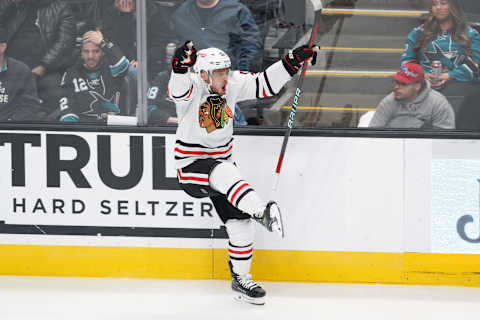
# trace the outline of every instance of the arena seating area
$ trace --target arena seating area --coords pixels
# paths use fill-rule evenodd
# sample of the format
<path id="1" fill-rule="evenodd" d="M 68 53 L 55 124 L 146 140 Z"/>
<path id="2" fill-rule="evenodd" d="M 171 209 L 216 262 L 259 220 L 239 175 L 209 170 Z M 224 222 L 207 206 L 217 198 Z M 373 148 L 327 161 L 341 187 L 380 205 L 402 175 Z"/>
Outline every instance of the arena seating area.
<path id="1" fill-rule="evenodd" d="M 310 68 L 304 81 L 302 101 L 297 108 L 296 126 L 329 128 L 334 127 L 344 128 L 357 127 L 361 116 L 370 111 L 374 111 L 379 101 L 393 89 L 390 77 L 399 67 L 406 37 L 411 30 L 422 23 L 429 8 L 429 1 L 421 0 L 323 0 L 323 10 L 317 12 L 320 23 L 320 30 L 315 42 L 322 47 L 322 52 L 316 66 Z M 268 113 L 275 115 L 277 111 L 281 111 L 281 123 L 285 124 L 290 112 L 291 99 L 295 90 L 293 81 L 288 91 L 287 98 L 279 100 Z M 463 1 L 465 10 L 470 23 L 479 22 L 480 6 L 479 1 Z M 309 30 L 301 41 L 306 42 L 310 32 Z"/>
<path id="2" fill-rule="evenodd" d="M 350 128 L 357 127 L 361 116 L 374 110 L 382 98 L 392 90 L 392 82 L 390 77 L 399 67 L 406 37 L 411 30 L 423 22 L 429 9 L 430 0 L 241 0 L 250 10 L 260 31 L 263 48 L 252 66 L 252 71 L 261 71 L 280 58 L 292 48 L 308 41 L 314 21 L 318 21 L 319 29 L 315 41 L 322 49 L 316 65 L 308 69 L 303 88 L 304 92 L 297 110 L 296 127 L 339 128 Z M 291 81 L 278 96 L 269 99 L 243 102 L 240 106 L 250 124 L 270 126 L 284 126 L 289 115 L 291 102 L 295 88 L 296 81 Z M 85 31 L 94 29 L 101 25 L 103 14 L 115 0 L 61 0 L 69 3 L 73 9 L 77 20 L 77 46 L 81 47 L 81 37 Z M 133 115 L 137 104 L 136 97 L 137 88 L 128 79 L 124 85 L 121 104 L 124 115 Z M 480 23 L 480 0 L 464 0 L 463 4 L 469 23 Z M 170 15 L 185 0 L 151 0 L 156 6 Z M 169 67 L 166 61 L 163 69 L 164 77 L 168 78 Z M 165 105 L 170 104 L 165 94 Z M 49 119 L 54 119 L 57 113 L 53 113 Z"/>

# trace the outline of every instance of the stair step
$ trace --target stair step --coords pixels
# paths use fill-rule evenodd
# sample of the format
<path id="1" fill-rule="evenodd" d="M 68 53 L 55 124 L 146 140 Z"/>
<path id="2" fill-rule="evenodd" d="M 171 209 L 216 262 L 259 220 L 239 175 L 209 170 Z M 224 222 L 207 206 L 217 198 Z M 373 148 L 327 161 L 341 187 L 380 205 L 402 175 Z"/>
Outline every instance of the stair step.
<path id="1" fill-rule="evenodd" d="M 379 35 L 365 35 L 361 36 L 341 33 L 337 36 L 334 32 L 330 32 L 317 37 L 315 42 L 321 46 L 331 48 L 331 47 L 340 48 L 336 51 L 341 51 L 343 47 L 345 52 L 349 48 L 353 48 L 357 51 L 368 51 L 389 51 L 402 52 L 409 31 L 404 32 L 406 33 L 397 36 Z"/>
<path id="2" fill-rule="evenodd" d="M 366 111 L 352 110 L 339 111 L 319 110 L 297 110 L 294 125 L 295 128 L 307 127 L 326 128 L 346 128 L 357 127 L 360 117 L 367 112 Z M 281 126 L 286 126 L 289 118 L 290 113 L 290 109 L 282 109 L 280 113 L 280 117 L 279 121 Z"/>
<path id="3" fill-rule="evenodd" d="M 425 10 L 429 9 L 428 1 L 420 0 L 357 0 L 352 6 L 352 2 L 348 5 L 349 1 L 342 0 L 338 1 L 327 0 L 322 3 L 329 8 L 346 8 L 369 9 L 386 9 L 409 10 Z M 472 0 L 475 1 L 479 0 Z"/>
<path id="4" fill-rule="evenodd" d="M 322 15 L 331 15 L 362 16 L 379 16 L 392 18 L 403 17 L 414 17 L 418 18 L 423 15 L 428 14 L 428 11 L 422 10 L 417 11 L 415 10 L 400 10 L 368 9 L 361 9 L 339 8 L 327 8 L 322 10 Z"/>
<path id="5" fill-rule="evenodd" d="M 366 11 L 371 10 L 380 10 L 422 12 L 428 12 L 430 9 L 430 2 L 425 0 L 359 0 L 352 5 L 348 5 L 347 1 L 330 1 L 326 0 L 324 6 L 324 10 L 331 10 L 335 9 L 344 11 L 353 10 L 362 10 Z M 480 22 L 480 1 L 476 0 L 463 0 L 462 5 L 468 21 L 473 22 Z"/>
<path id="6" fill-rule="evenodd" d="M 320 94 L 316 92 L 304 92 L 301 97 L 296 109 L 306 111 L 311 110 L 344 111 L 354 110 L 359 111 L 368 111 L 375 110 L 380 101 L 384 98 L 386 94 L 355 93 L 345 94 L 340 93 L 324 92 Z M 292 103 L 294 94 L 294 90 L 290 90 L 286 95 L 286 99 L 275 104 L 270 109 L 274 110 L 289 109 Z"/>
<path id="7" fill-rule="evenodd" d="M 384 70 L 393 69 L 400 65 L 400 61 L 402 53 L 402 49 L 398 52 L 392 51 L 380 52 L 370 51 L 341 51 L 333 50 L 331 51 L 323 52 L 325 61 L 321 65 L 320 63 L 309 70 L 317 70 L 321 69 L 326 70 L 332 69 L 337 70 L 353 70 L 351 71 L 367 70 L 371 71 L 378 70 Z"/>
<path id="8" fill-rule="evenodd" d="M 294 127 L 320 127 L 324 128 L 335 127 L 340 127 L 344 128 L 353 127 L 357 127 L 359 119 L 362 115 L 369 111 L 374 111 L 379 102 L 384 98 L 384 94 L 380 95 L 357 93 L 341 94 L 337 93 L 324 93 L 319 96 L 315 93 L 311 92 L 304 92 L 297 107 Z M 276 118 L 275 123 L 282 125 L 286 125 L 291 108 L 291 102 L 295 90 L 291 90 L 287 95 L 289 98 L 279 105 L 275 105 L 268 111 L 274 114 L 280 114 L 280 118 Z"/>
<path id="9" fill-rule="evenodd" d="M 306 75 L 310 77 L 319 77 L 328 76 L 332 77 L 353 78 L 387 78 L 393 75 L 396 72 L 392 70 L 379 70 L 375 71 L 369 70 L 332 70 L 334 69 L 328 70 L 314 70 L 310 69 L 306 71 Z"/>
<path id="10" fill-rule="evenodd" d="M 385 95 L 392 90 L 393 82 L 391 75 L 395 72 L 379 72 L 373 73 L 347 71 L 349 72 L 330 71 L 328 72 L 322 71 L 311 71 L 307 76 L 303 84 L 303 91 L 306 92 L 315 93 L 320 91 L 324 92 L 342 94 L 347 94 L 357 93 L 364 94 Z"/>
<path id="11" fill-rule="evenodd" d="M 398 37 L 405 38 L 412 29 L 422 23 L 418 17 L 396 17 L 374 16 L 376 17 L 356 15 L 351 16 L 339 15 L 321 15 L 321 23 L 318 38 L 324 38 L 326 34 L 331 34 L 330 37 L 336 38 L 336 37 L 348 35 L 354 35 L 358 37 L 367 38 L 371 36 Z"/>
<path id="12" fill-rule="evenodd" d="M 324 92 L 319 95 L 314 92 L 306 92 L 302 94 L 297 109 L 306 110 L 320 110 L 339 111 L 350 110 L 367 111 L 374 110 L 378 104 L 384 97 L 386 95 L 380 95 L 365 93 L 340 94 L 336 93 Z M 281 108 L 290 108 L 293 97 L 292 93 L 292 98 L 282 105 Z"/>

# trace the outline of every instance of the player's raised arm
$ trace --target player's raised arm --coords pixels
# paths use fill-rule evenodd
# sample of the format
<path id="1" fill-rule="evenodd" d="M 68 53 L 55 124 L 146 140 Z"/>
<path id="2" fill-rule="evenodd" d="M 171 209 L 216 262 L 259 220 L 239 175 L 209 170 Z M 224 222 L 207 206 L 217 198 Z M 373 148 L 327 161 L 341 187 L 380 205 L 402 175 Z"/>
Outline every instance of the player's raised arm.
<path id="1" fill-rule="evenodd" d="M 184 45 L 176 49 L 174 56 L 172 59 L 172 72 L 168 86 L 168 94 L 173 100 L 179 102 L 184 101 L 188 101 L 192 94 L 193 88 L 193 84 L 188 72 L 189 68 L 193 67 L 197 59 L 197 54 L 192 41 L 187 41 Z"/>
<path id="2" fill-rule="evenodd" d="M 292 50 L 280 60 L 268 67 L 265 71 L 258 73 L 237 72 L 236 77 L 243 77 L 244 85 L 242 92 L 242 96 L 238 98 L 238 101 L 254 99 L 258 99 L 270 97 L 279 93 L 282 88 L 298 71 L 306 61 L 310 61 L 314 66 L 319 48 L 317 45 L 310 48 L 306 45 L 303 45 Z"/>

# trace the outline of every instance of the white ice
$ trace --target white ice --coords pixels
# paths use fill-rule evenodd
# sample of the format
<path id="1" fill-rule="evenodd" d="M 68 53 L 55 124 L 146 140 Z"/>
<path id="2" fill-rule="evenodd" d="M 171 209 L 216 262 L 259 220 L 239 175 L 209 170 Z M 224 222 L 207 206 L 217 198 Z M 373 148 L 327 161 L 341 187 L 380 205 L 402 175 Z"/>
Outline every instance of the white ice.
<path id="1" fill-rule="evenodd" d="M 240 319 L 244 320 L 259 319 L 278 319 L 299 320 L 308 319 L 389 320 L 394 319 L 411 320 L 415 319 L 428 320 L 446 319 L 451 320 L 478 319 L 480 312 L 480 288 L 436 286 L 416 286 L 341 284 L 295 283 L 263 282 L 268 295 L 266 305 L 258 306 L 237 302 L 233 298 L 227 281 L 211 280 L 200 281 L 133 279 L 110 279 L 26 277 L 0 277 L 0 320 L 7 320 L 114 320 L 133 319 L 137 320 L 202 319 Z"/>

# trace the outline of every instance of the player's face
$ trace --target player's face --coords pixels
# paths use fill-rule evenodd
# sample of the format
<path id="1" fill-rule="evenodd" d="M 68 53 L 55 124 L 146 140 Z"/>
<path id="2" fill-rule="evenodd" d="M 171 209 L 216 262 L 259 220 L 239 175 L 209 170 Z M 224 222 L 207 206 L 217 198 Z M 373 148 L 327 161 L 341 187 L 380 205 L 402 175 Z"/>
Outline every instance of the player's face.
<path id="1" fill-rule="evenodd" d="M 91 70 L 95 69 L 99 64 L 102 56 L 102 51 L 100 47 L 90 42 L 83 43 L 81 55 L 83 62 L 85 68 Z"/>
<path id="2" fill-rule="evenodd" d="M 411 102 L 412 101 L 416 98 L 421 87 L 421 84 L 416 83 L 412 83 L 408 84 L 396 81 L 395 82 L 393 92 L 396 100 L 399 100 Z"/>
<path id="3" fill-rule="evenodd" d="M 450 5 L 448 0 L 433 0 L 432 3 L 432 13 L 435 18 L 440 21 L 444 21 L 450 18 Z"/>
<path id="4" fill-rule="evenodd" d="M 228 79 L 229 69 L 227 68 L 223 69 L 214 70 L 212 73 L 212 78 L 211 76 L 212 81 L 211 88 L 213 92 L 221 96 L 225 94 L 226 92 L 226 88 L 228 81 Z"/>

